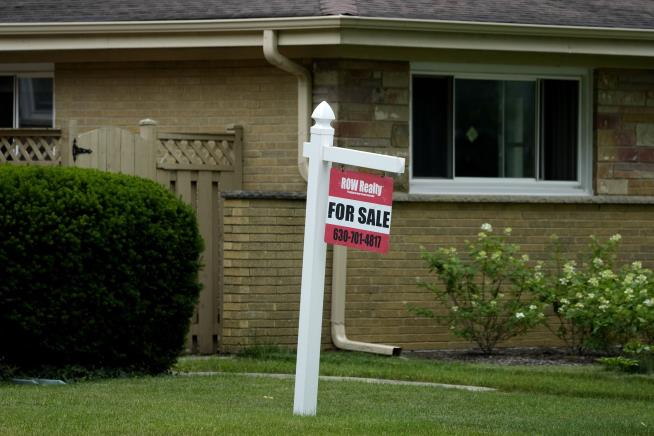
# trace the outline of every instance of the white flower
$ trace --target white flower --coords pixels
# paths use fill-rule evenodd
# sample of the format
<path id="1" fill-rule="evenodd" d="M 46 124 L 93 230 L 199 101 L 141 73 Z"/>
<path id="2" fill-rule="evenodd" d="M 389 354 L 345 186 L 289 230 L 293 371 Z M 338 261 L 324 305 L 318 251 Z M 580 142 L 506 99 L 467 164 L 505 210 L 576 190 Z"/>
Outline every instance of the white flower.
<path id="1" fill-rule="evenodd" d="M 611 236 L 609 240 L 612 242 L 619 242 L 622 238 L 620 234 L 615 234 Z"/>
<path id="2" fill-rule="evenodd" d="M 487 223 L 485 223 L 481 225 L 481 229 L 486 232 L 493 232 L 491 224 Z"/>
<path id="3" fill-rule="evenodd" d="M 634 278 L 634 274 L 630 273 L 626 274 L 624 279 L 623 282 L 625 285 L 629 285 L 633 283 Z"/>
<path id="4" fill-rule="evenodd" d="M 642 263 L 639 261 L 635 261 L 630 265 L 635 269 L 641 269 L 642 267 Z"/>
<path id="5" fill-rule="evenodd" d="M 606 269 L 600 272 L 600 277 L 604 278 L 605 279 L 610 279 L 615 277 L 615 274 L 610 269 Z"/>
<path id="6" fill-rule="evenodd" d="M 479 252 L 477 256 L 480 259 L 485 259 L 487 257 L 487 253 L 483 250 Z"/>
<path id="7" fill-rule="evenodd" d="M 564 278 L 560 278 L 559 280 L 560 284 L 565 285 L 569 284 L 568 283 L 568 279 Z"/>
<path id="8" fill-rule="evenodd" d="M 598 306 L 600 310 L 605 311 L 608 307 L 608 305 L 606 304 L 602 304 Z"/>
<path id="9" fill-rule="evenodd" d="M 497 294 L 499 298 L 503 298 L 504 296 L 504 294 L 503 293 L 499 293 Z"/>
<path id="10" fill-rule="evenodd" d="M 574 274 L 575 270 L 575 263 L 574 261 L 570 261 L 565 264 L 563 269 L 565 274 L 569 276 L 570 275 Z"/>
<path id="11" fill-rule="evenodd" d="M 512 232 L 512 228 L 510 227 L 508 227 L 504 229 L 504 233 L 507 235 L 510 235 Z"/>
<path id="12" fill-rule="evenodd" d="M 596 287 L 599 285 L 599 280 L 595 277 L 590 277 L 592 278 L 588 279 L 588 283 L 593 286 Z"/>
<path id="13" fill-rule="evenodd" d="M 643 284 L 647 283 L 647 278 L 645 275 L 641 274 L 640 274 L 635 278 L 636 283 Z"/>
<path id="14" fill-rule="evenodd" d="M 496 306 L 497 302 L 496 300 L 492 300 L 488 303 L 492 306 Z"/>
<path id="15" fill-rule="evenodd" d="M 594 258 L 592 262 L 595 267 L 598 268 L 604 265 L 604 263 L 602 259 L 600 258 Z"/>
<path id="16" fill-rule="evenodd" d="M 609 304 L 609 300 L 605 299 L 607 298 L 601 297 L 599 300 L 602 304 L 607 305 Z"/>
<path id="17" fill-rule="evenodd" d="M 579 292 L 578 292 L 575 294 L 576 298 L 580 298 L 579 299 L 583 298 L 583 294 Z"/>
<path id="18" fill-rule="evenodd" d="M 650 307 L 654 306 L 654 299 L 650 299 L 652 298 L 643 301 L 644 306 L 645 305 L 649 307 Z"/>
<path id="19" fill-rule="evenodd" d="M 543 273 L 539 272 L 536 272 L 534 275 L 534 279 L 537 281 L 541 281 L 543 278 Z"/>
<path id="20" fill-rule="evenodd" d="M 525 314 L 521 312 L 517 312 L 515 315 L 515 316 L 517 319 L 521 319 L 525 317 Z"/>
<path id="21" fill-rule="evenodd" d="M 496 260 L 500 258 L 502 253 L 500 252 L 502 251 L 496 251 L 492 253 L 491 258 L 492 260 Z"/>
<path id="22" fill-rule="evenodd" d="M 452 306 L 451 308 L 452 312 L 457 312 L 459 310 L 458 306 Z"/>
<path id="23" fill-rule="evenodd" d="M 532 305 L 529 306 L 529 309 L 532 310 L 536 310 L 538 307 L 537 306 L 532 304 Z"/>
<path id="24" fill-rule="evenodd" d="M 633 295 L 633 290 L 631 288 L 627 288 L 626 290 L 625 288 L 624 294 L 627 295 Z"/>
<path id="25" fill-rule="evenodd" d="M 565 298 L 563 298 L 559 301 L 562 302 L 560 303 L 564 305 L 569 304 L 569 300 Z"/>
<path id="26" fill-rule="evenodd" d="M 523 254 L 521 257 L 522 260 L 526 262 L 528 262 L 530 259 L 528 254 Z"/>
<path id="27" fill-rule="evenodd" d="M 583 309 L 584 307 L 585 306 L 581 303 L 576 303 L 575 306 L 576 307 L 580 309 Z"/>
<path id="28" fill-rule="evenodd" d="M 595 294 L 593 293 L 589 293 L 588 295 L 588 299 L 589 298 L 591 299 L 595 297 Z"/>
<path id="29" fill-rule="evenodd" d="M 486 233 L 482 232 L 479 232 L 478 235 L 478 237 L 480 240 L 485 238 L 487 237 Z"/>

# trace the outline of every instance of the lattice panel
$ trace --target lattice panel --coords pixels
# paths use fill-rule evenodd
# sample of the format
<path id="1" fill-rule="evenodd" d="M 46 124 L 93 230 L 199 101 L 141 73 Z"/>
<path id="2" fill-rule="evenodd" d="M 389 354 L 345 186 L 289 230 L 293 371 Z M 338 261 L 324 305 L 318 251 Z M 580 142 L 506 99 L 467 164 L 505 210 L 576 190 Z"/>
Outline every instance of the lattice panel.
<path id="1" fill-rule="evenodd" d="M 234 143 L 225 139 L 221 140 L 193 139 L 162 139 L 159 144 L 158 157 L 159 164 L 180 165 L 203 165 L 225 167 L 234 167 L 235 159 Z"/>
<path id="2" fill-rule="evenodd" d="M 48 163 L 57 164 L 60 159 L 59 138 L 54 136 L 7 136 L 0 136 L 0 163 Z"/>

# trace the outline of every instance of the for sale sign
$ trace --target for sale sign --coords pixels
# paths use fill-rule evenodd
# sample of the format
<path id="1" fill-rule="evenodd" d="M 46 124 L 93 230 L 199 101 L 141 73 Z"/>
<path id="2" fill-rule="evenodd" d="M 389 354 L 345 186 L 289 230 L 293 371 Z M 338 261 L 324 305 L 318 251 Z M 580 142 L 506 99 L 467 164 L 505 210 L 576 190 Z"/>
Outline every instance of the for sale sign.
<path id="1" fill-rule="evenodd" d="M 327 214 L 325 232 L 325 243 L 341 245 L 357 249 L 382 253 L 387 253 L 389 246 L 392 205 L 393 183 L 393 178 L 333 168 L 331 170 Z"/>

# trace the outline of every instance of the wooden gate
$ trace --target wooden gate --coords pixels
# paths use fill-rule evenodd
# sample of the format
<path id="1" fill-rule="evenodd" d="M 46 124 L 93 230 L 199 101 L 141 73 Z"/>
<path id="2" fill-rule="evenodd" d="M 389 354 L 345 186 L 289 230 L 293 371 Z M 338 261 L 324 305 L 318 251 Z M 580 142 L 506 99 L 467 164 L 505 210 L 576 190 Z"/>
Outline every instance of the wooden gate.
<path id="1" fill-rule="evenodd" d="M 222 214 L 220 210 L 220 191 L 240 189 L 242 184 L 242 129 L 237 126 L 218 134 L 157 133 L 156 121 L 144 120 L 140 124 L 140 134 L 134 134 L 126 130 L 114 127 L 103 127 L 77 135 L 76 122 L 71 122 L 69 129 L 69 150 L 62 150 L 62 164 L 128 174 L 155 180 L 178 195 L 196 211 L 200 232 L 205 243 L 200 274 L 202 289 L 197 307 L 193 316 L 187 345 L 190 352 L 208 354 L 217 352 L 221 333 L 222 283 Z"/>

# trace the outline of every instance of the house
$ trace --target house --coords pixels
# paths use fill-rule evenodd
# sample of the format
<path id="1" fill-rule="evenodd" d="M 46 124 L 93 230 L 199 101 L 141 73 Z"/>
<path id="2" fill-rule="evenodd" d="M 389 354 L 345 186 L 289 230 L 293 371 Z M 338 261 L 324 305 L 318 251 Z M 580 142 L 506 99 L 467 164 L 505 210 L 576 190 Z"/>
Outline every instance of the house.
<path id="1" fill-rule="evenodd" d="M 372 1 L 342 0 L 301 1 L 124 0 L 4 0 L 0 18 L 0 136 L 30 135 L 30 129 L 47 129 L 64 148 L 71 140 L 70 121 L 75 120 L 79 133 L 107 125 L 134 129 L 143 118 L 155 119 L 161 132 L 214 133 L 231 124 L 243 126 L 243 179 L 226 189 L 221 185 L 218 265 L 212 272 L 220 285 L 211 297 L 217 303 L 215 340 L 199 349 L 231 351 L 252 344 L 296 344 L 306 171 L 298 148 L 306 140 L 312 107 L 324 99 L 336 110 L 336 145 L 406 157 L 408 171 L 396 178 L 391 250 L 387 256 L 358 252 L 329 254 L 335 273 L 333 302 L 331 272 L 327 282 L 323 344 L 330 347 L 330 315 L 335 343 L 343 347 L 373 348 L 380 343 L 411 349 L 468 346 L 431 321 L 408 314 L 405 304 L 430 304 L 432 297 L 416 285 L 416 278 L 429 276 L 419 257 L 421 246 L 459 245 L 476 234 L 481 223 L 512 227 L 515 239 L 535 260 L 548 257 L 548 235 L 558 233 L 575 252 L 584 249 L 589 235 L 623 234 L 623 255 L 654 267 L 654 4 L 647 0 L 550 0 Z M 541 329 L 512 344 L 552 344 L 554 336 Z M 10 152 L 11 144 L 0 140 L 0 157 Z"/>

